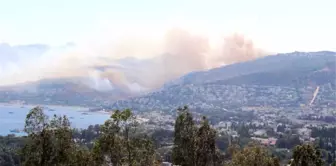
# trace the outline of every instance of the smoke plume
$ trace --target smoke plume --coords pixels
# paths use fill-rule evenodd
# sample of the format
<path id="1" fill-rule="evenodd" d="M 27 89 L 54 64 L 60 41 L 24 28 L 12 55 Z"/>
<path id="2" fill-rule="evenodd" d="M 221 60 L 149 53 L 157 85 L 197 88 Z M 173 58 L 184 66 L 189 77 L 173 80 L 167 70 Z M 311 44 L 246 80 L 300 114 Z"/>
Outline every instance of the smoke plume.
<path id="1" fill-rule="evenodd" d="M 247 39 L 243 36 L 238 34 L 234 34 L 234 35 L 224 38 L 225 41 L 220 53 L 218 60 L 220 62 L 227 64 L 231 64 L 239 62 L 242 62 L 254 59 L 266 55 L 263 51 L 259 49 L 254 47 L 254 45 L 252 41 Z"/>
<path id="2" fill-rule="evenodd" d="M 235 34 L 230 36 L 222 37 L 221 41 L 214 46 L 210 46 L 208 37 L 192 33 L 186 30 L 176 28 L 168 31 L 160 38 L 155 39 L 143 37 L 127 38 L 115 39 L 113 44 L 89 50 L 78 47 L 55 53 L 51 56 L 44 56 L 43 61 L 37 60 L 32 64 L 24 67 L 20 66 L 21 70 L 15 73 L 5 77 L 5 68 L 0 73 L 0 79 L 5 80 L 0 82 L 1 85 L 20 83 L 28 81 L 35 81 L 40 79 L 49 78 L 82 77 L 90 78 L 93 80 L 85 83 L 96 89 L 105 90 L 116 88 L 125 89 L 131 91 L 151 90 L 160 87 L 166 82 L 177 78 L 192 71 L 201 70 L 205 70 L 218 67 L 224 64 L 231 64 L 251 60 L 266 55 L 264 51 L 255 47 L 252 41 L 247 39 L 243 35 Z"/>

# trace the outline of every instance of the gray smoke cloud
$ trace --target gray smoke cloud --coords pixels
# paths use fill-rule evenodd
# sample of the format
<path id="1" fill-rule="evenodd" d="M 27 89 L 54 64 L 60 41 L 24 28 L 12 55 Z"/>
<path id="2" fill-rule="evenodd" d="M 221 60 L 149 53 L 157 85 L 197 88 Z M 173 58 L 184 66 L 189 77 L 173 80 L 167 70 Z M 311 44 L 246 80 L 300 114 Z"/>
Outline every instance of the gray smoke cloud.
<path id="1" fill-rule="evenodd" d="M 255 47 L 252 41 L 247 39 L 243 35 L 235 34 L 225 37 L 215 46 L 210 46 L 208 37 L 192 33 L 186 30 L 177 28 L 168 30 L 162 38 L 155 40 L 150 40 L 138 37 L 133 40 L 131 37 L 118 40 L 111 45 L 100 47 L 99 50 L 92 50 L 88 51 L 80 47 L 53 52 L 52 55 L 45 55 L 40 58 L 35 60 L 34 65 L 16 66 L 18 71 L 9 75 L 5 75 L 7 69 L 2 68 L 0 75 L 0 79 L 5 80 L 0 82 L 0 85 L 7 85 L 48 78 L 86 77 L 90 80 L 84 83 L 98 90 L 109 90 L 117 88 L 133 91 L 146 91 L 161 87 L 166 82 L 177 78 L 192 71 L 201 70 L 205 70 L 218 67 L 224 64 L 229 64 L 251 60 L 266 55 L 265 51 Z M 143 55 L 147 56 L 147 58 L 138 58 Z"/>
<path id="2" fill-rule="evenodd" d="M 218 61 L 226 64 L 230 64 L 252 60 L 266 55 L 265 51 L 255 47 L 252 41 L 253 40 L 246 39 L 243 35 L 237 34 L 233 34 L 235 35 L 229 36 L 224 38 L 224 43 L 220 53 L 218 56 Z"/>
<path id="3" fill-rule="evenodd" d="M 212 69 L 226 64 L 231 64 L 250 60 L 267 55 L 266 52 L 254 46 L 252 41 L 239 34 L 234 34 L 230 36 L 223 37 L 221 43 L 218 43 L 219 46 L 215 48 L 210 47 L 208 38 L 204 36 L 192 34 L 186 30 L 180 29 L 172 29 L 166 33 L 163 40 L 162 49 L 160 54 L 138 66 L 129 67 L 128 69 L 125 68 L 121 70 L 115 69 L 112 71 L 122 73 L 124 77 L 120 80 L 126 80 L 134 82 L 143 87 L 151 89 L 161 87 L 166 82 L 177 78 L 192 71 Z"/>

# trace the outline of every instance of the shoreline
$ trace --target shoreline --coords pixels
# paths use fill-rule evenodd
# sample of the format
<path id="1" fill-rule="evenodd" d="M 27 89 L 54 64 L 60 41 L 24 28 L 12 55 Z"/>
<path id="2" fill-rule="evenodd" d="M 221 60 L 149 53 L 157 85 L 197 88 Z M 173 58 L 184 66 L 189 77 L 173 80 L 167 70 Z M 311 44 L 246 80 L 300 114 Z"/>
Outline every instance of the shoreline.
<path id="1" fill-rule="evenodd" d="M 0 107 L 30 107 L 35 108 L 33 107 L 39 106 L 51 108 L 65 108 L 74 109 L 78 109 L 78 111 L 81 111 L 90 112 L 88 107 L 76 106 L 72 106 L 56 105 L 40 104 L 27 104 L 11 103 L 6 103 L 0 102 Z"/>
<path id="2" fill-rule="evenodd" d="M 99 111 L 91 111 L 93 112 L 95 112 L 103 114 L 107 114 L 112 115 L 112 112 L 104 111 L 105 110 L 101 110 Z M 90 111 L 88 111 L 90 112 L 92 112 Z"/>
<path id="3" fill-rule="evenodd" d="M 94 111 L 90 111 L 89 107 L 76 106 L 72 106 L 56 105 L 52 105 L 30 104 L 26 104 L 10 103 L 6 103 L 0 102 L 0 107 L 18 108 L 22 108 L 23 107 L 29 109 L 31 109 L 37 106 L 45 107 L 53 109 L 69 109 L 69 111 L 74 111 L 83 112 L 92 113 L 105 114 L 110 115 L 113 113 L 104 110 Z"/>

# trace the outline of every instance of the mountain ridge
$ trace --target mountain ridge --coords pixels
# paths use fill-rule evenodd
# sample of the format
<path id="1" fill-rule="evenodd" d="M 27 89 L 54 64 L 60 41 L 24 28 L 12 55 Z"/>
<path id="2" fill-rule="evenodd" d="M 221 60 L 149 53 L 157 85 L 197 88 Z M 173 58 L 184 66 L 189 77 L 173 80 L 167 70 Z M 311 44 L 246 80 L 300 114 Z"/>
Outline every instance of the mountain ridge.
<path id="1" fill-rule="evenodd" d="M 320 86 L 320 92 L 315 103 L 319 106 L 336 106 L 335 98 L 336 96 L 336 71 L 335 67 L 336 61 L 336 52 L 298 52 L 283 54 L 279 54 L 258 59 L 251 61 L 234 64 L 206 71 L 190 73 L 175 80 L 171 84 L 167 84 L 159 91 L 147 94 L 147 95 L 126 100 L 120 100 L 112 104 L 109 108 L 114 109 L 130 108 L 141 111 L 148 110 L 173 110 L 180 106 L 187 105 L 192 108 L 213 110 L 231 107 L 267 106 L 276 107 L 299 107 L 303 105 L 309 104 L 316 88 Z"/>
<path id="2" fill-rule="evenodd" d="M 194 83 L 192 84 L 204 83 L 199 78 L 205 79 L 208 82 L 212 82 L 232 78 L 238 76 L 252 74 L 252 73 L 277 71 L 291 66 L 292 65 L 297 65 L 301 63 L 301 60 L 310 61 L 314 61 L 306 58 L 312 55 L 312 58 L 317 58 L 320 60 L 317 65 L 316 62 L 309 62 L 316 64 L 317 67 L 323 66 L 326 63 L 322 62 L 325 60 L 327 62 L 332 61 L 328 63 L 335 63 L 336 52 L 326 51 L 320 51 L 318 52 L 300 52 L 284 53 L 273 55 L 268 56 L 260 58 L 250 61 L 243 62 L 227 65 L 205 71 L 199 71 L 187 74 L 183 76 L 176 80 L 171 81 L 172 83 L 164 85 L 167 87 L 177 84 L 185 84 Z M 282 65 L 276 65 L 281 61 L 289 61 L 289 63 Z M 317 56 L 324 56 L 324 58 L 320 59 L 321 58 Z M 266 65 L 267 69 L 264 69 Z"/>
<path id="3" fill-rule="evenodd" d="M 314 87 L 318 85 L 326 85 L 334 87 L 336 78 L 335 74 L 336 52 L 321 51 L 319 52 L 296 52 L 284 54 L 278 54 L 261 58 L 251 61 L 224 66 L 206 71 L 197 71 L 191 72 L 177 79 L 165 84 L 161 89 L 144 94 L 140 93 L 134 93 L 116 88 L 106 91 L 99 91 L 86 84 L 87 78 L 50 79 L 24 84 L 7 87 L 0 87 L 0 100 L 4 101 L 13 100 L 22 100 L 38 102 L 44 102 L 43 96 L 50 98 L 51 103 L 53 98 L 57 103 L 74 105 L 77 104 L 91 106 L 102 106 L 111 108 L 128 107 L 148 107 L 152 107 L 145 103 L 131 105 L 132 101 L 143 98 L 148 98 L 148 100 L 162 100 L 163 104 L 174 100 L 176 105 L 183 105 L 193 103 L 193 95 L 197 96 L 201 95 L 201 91 L 208 93 L 213 93 L 222 98 L 221 94 L 216 94 L 216 88 L 221 91 L 226 88 L 228 90 L 222 94 L 230 95 L 230 93 L 236 93 L 242 95 L 248 95 L 246 88 L 251 87 L 259 91 L 265 88 L 271 87 L 284 89 L 289 88 L 290 93 L 296 97 L 290 103 L 301 100 L 300 98 L 305 98 L 301 90 L 307 87 Z M 186 103 L 183 96 L 177 96 L 184 91 L 188 91 L 190 99 Z M 255 98 L 262 97 L 257 95 L 260 92 L 253 93 Z M 164 92 L 163 96 L 171 96 L 166 98 L 157 95 Z M 9 97 L 5 92 L 11 92 L 13 96 Z M 200 96 L 200 101 L 206 101 L 209 99 L 204 99 Z M 215 88 L 209 92 L 205 88 Z M 29 92 L 25 88 L 36 90 Z M 72 98 L 76 98 L 76 101 L 70 102 Z M 130 62 L 135 61 L 137 59 L 131 59 Z M 174 95 L 178 100 L 172 99 Z M 328 94 L 330 98 L 334 94 Z M 240 103 L 233 100 L 232 103 Z M 246 101 L 247 104 L 253 101 Z M 117 103 L 127 103 L 120 105 Z M 81 95 L 85 95 L 82 97 L 77 97 Z M 29 99 L 26 97 L 30 95 Z"/>

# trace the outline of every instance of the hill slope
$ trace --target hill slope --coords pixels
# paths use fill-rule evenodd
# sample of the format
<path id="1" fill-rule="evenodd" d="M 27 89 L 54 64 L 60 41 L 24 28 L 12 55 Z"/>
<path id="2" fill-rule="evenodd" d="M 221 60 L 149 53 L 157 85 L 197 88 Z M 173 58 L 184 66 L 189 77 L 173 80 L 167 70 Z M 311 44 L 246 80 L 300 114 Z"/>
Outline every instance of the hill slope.
<path id="1" fill-rule="evenodd" d="M 30 104 L 50 104 L 65 105 L 88 106 L 98 106 L 103 105 L 107 102 L 111 102 L 120 99 L 126 98 L 129 93 L 116 88 L 106 91 L 99 91 L 84 83 L 87 81 L 86 78 L 68 78 L 66 79 L 49 79 L 32 82 L 11 86 L 0 87 L 0 102 L 5 102 L 18 101 Z"/>
<path id="2" fill-rule="evenodd" d="M 225 66 L 207 71 L 197 72 L 193 72 L 186 75 L 165 85 L 161 90 L 143 96 L 125 99 L 134 94 L 117 87 L 114 87 L 104 91 L 100 91 L 88 84 L 86 78 L 52 79 L 6 87 L 0 87 L 0 102 L 21 101 L 34 104 L 50 104 L 95 106 L 103 106 L 115 109 L 118 108 L 130 108 L 142 110 L 159 109 L 174 109 L 179 106 L 188 104 L 193 107 L 204 108 L 209 109 L 242 106 L 270 105 L 273 106 L 297 106 L 300 104 L 306 104 L 310 101 L 317 86 L 320 86 L 320 92 L 315 103 L 320 104 L 334 104 L 336 95 L 335 90 L 335 84 L 336 76 L 335 71 L 336 57 L 334 52 L 325 52 L 318 52 L 307 53 L 297 52 L 270 56 L 251 61 Z"/>
<path id="3" fill-rule="evenodd" d="M 230 107 L 255 106 L 292 107 L 298 107 L 302 104 L 308 104 L 311 100 L 316 87 L 320 85 L 320 91 L 315 104 L 322 105 L 336 106 L 335 98 L 336 96 L 335 84 L 336 76 L 335 71 L 336 57 L 334 52 L 318 52 L 306 53 L 298 52 L 274 55 L 243 63 L 235 64 L 207 71 L 191 73 L 183 77 L 168 84 L 160 91 L 148 94 L 148 95 L 127 100 L 120 100 L 109 106 L 113 109 L 120 108 L 131 108 L 140 110 L 157 109 L 165 109 L 170 110 L 186 104 L 194 108 L 211 109 L 220 109 Z"/>
<path id="4" fill-rule="evenodd" d="M 238 84 L 242 84 L 247 83 L 251 81 L 254 83 L 251 78 L 257 79 L 254 77 L 261 78 L 265 78 L 264 81 L 259 82 L 258 84 L 269 84 L 267 83 L 262 83 L 271 76 L 274 76 L 277 81 L 282 81 L 276 77 L 289 79 L 287 80 L 283 80 L 284 82 L 291 83 L 294 78 L 296 79 L 308 76 L 313 73 L 312 72 L 321 70 L 325 68 L 330 68 L 330 71 L 335 71 L 335 58 L 336 52 L 322 51 L 320 52 L 296 52 L 285 54 L 279 54 L 262 58 L 256 60 L 240 63 L 230 65 L 214 69 L 207 71 L 195 72 L 182 77 L 180 79 L 173 81 L 169 84 L 165 85 L 165 87 L 173 86 L 179 84 L 200 84 L 218 81 L 229 80 L 226 82 L 237 82 Z M 282 76 L 286 75 L 286 77 Z"/>

